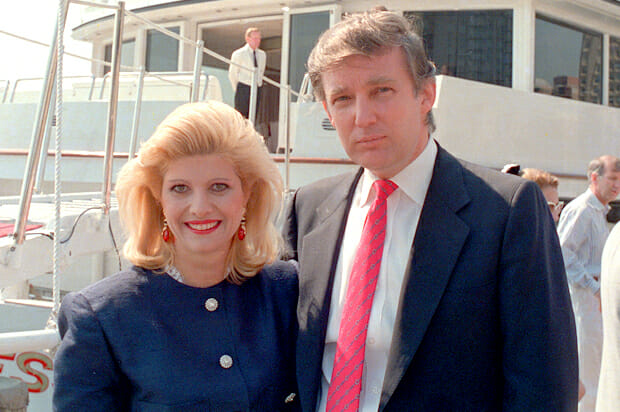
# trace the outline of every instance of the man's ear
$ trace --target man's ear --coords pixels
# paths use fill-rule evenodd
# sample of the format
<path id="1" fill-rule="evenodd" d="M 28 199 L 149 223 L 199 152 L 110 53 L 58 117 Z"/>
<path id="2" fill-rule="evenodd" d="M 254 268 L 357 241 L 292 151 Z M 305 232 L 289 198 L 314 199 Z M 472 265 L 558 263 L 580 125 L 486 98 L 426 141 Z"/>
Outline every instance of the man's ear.
<path id="1" fill-rule="evenodd" d="M 331 124 L 335 127 L 335 126 L 333 123 L 332 117 L 330 113 L 325 100 L 324 100 L 321 102 L 326 113 Z"/>
<path id="2" fill-rule="evenodd" d="M 434 79 L 425 82 L 424 86 L 417 92 L 421 97 L 421 105 L 425 113 L 428 113 L 432 108 L 435 101 L 436 95 L 436 84 Z"/>

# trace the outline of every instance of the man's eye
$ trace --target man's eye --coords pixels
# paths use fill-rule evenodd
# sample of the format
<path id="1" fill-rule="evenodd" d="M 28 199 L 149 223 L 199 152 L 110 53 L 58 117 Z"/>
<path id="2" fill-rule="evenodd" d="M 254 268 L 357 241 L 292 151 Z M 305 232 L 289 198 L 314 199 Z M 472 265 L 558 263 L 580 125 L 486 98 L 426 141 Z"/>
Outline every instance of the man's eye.
<path id="1" fill-rule="evenodd" d="M 185 185 L 181 184 L 177 184 L 172 187 L 171 190 L 172 191 L 176 193 L 183 193 L 187 191 L 188 189 L 189 188 Z"/>
<path id="2" fill-rule="evenodd" d="M 332 100 L 333 104 L 340 102 L 343 102 L 351 99 L 350 98 L 349 96 L 339 96 L 337 97 L 336 97 Z"/>

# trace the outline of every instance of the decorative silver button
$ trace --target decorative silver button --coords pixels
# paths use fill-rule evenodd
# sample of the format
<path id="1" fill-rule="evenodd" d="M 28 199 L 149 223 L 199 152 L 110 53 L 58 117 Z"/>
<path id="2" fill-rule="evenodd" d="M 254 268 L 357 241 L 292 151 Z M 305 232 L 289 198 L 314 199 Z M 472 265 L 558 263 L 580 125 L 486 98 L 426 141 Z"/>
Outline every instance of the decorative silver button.
<path id="1" fill-rule="evenodd" d="M 216 310 L 217 309 L 219 304 L 217 300 L 218 299 L 212 298 L 208 298 L 205 303 L 205 307 L 208 311 L 212 312 Z"/>
<path id="2" fill-rule="evenodd" d="M 285 403 L 292 403 L 294 400 L 296 396 L 296 393 L 290 393 L 285 399 Z"/>
<path id="3" fill-rule="evenodd" d="M 231 367 L 232 367 L 233 361 L 232 357 L 228 355 L 222 355 L 219 360 L 220 366 L 223 368 L 227 369 Z"/>

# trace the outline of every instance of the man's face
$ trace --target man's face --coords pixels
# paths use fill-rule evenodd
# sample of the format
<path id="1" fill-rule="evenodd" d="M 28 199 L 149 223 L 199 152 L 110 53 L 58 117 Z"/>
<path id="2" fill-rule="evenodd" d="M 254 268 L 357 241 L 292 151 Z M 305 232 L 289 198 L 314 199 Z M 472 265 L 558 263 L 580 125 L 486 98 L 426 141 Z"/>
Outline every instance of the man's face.
<path id="1" fill-rule="evenodd" d="M 620 171 L 614 171 L 614 164 L 610 162 L 609 164 L 605 164 L 605 173 L 601 176 L 595 173 L 592 174 L 592 189 L 594 193 L 601 202 L 601 203 L 606 204 L 616 199 L 620 191 Z"/>
<path id="2" fill-rule="evenodd" d="M 246 37 L 246 41 L 248 45 L 249 45 L 251 49 L 255 50 L 260 46 L 261 38 L 261 33 L 256 31 L 251 33 Z"/>
<path id="3" fill-rule="evenodd" d="M 425 119 L 433 104 L 435 97 L 435 82 L 429 81 L 416 93 L 412 75 L 409 71 L 404 52 L 399 48 L 391 48 L 385 54 L 369 56 L 355 55 L 348 57 L 338 66 L 322 74 L 322 78 L 325 95 L 324 107 L 330 120 L 337 131 L 345 151 L 354 162 L 368 169 L 381 178 L 391 178 L 413 161 L 424 149 L 429 137 Z"/>

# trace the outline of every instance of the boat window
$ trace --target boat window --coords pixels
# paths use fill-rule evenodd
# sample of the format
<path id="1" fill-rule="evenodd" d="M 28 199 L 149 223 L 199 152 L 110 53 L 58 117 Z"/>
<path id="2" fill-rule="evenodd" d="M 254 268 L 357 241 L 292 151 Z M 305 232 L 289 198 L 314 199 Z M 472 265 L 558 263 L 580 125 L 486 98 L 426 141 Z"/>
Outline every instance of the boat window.
<path id="1" fill-rule="evenodd" d="M 602 34 L 594 33 L 559 23 L 537 16 L 535 27 L 535 92 L 544 93 L 567 98 L 595 103 L 601 103 L 602 65 Z"/>
<path id="2" fill-rule="evenodd" d="M 179 41 L 167 35 L 155 30 L 147 30 L 147 37 L 145 67 L 148 72 L 178 71 Z M 180 34 L 180 27 L 168 27 L 167 29 L 177 34 Z"/>
<path id="3" fill-rule="evenodd" d="M 405 12 L 404 14 L 412 23 L 416 31 L 423 37 L 429 56 L 436 64 L 438 73 L 488 83 L 510 87 L 512 86 L 512 42 L 513 14 L 512 10 L 488 10 L 486 11 L 443 11 L 421 12 Z"/>
<path id="4" fill-rule="evenodd" d="M 306 63 L 310 53 L 321 33 L 329 28 L 329 11 L 323 11 L 319 12 L 294 14 L 291 15 L 290 31 L 289 68 L 289 83 L 292 89 L 298 91 L 302 83 L 303 78 L 306 71 Z M 296 97 L 291 97 L 295 101 Z"/>
<path id="5" fill-rule="evenodd" d="M 134 65 L 135 39 L 130 39 L 122 42 L 121 51 L 121 66 L 126 66 L 133 67 Z M 104 57 L 105 62 L 111 62 L 112 52 L 112 43 L 105 46 Z M 105 65 L 104 70 L 104 74 L 108 73 L 111 69 L 110 65 Z M 120 71 L 132 71 L 132 69 L 125 68 L 121 67 Z"/>
<path id="6" fill-rule="evenodd" d="M 610 37 L 610 51 L 609 74 L 609 106 L 616 107 L 620 107 L 620 38 L 616 38 Z"/>

